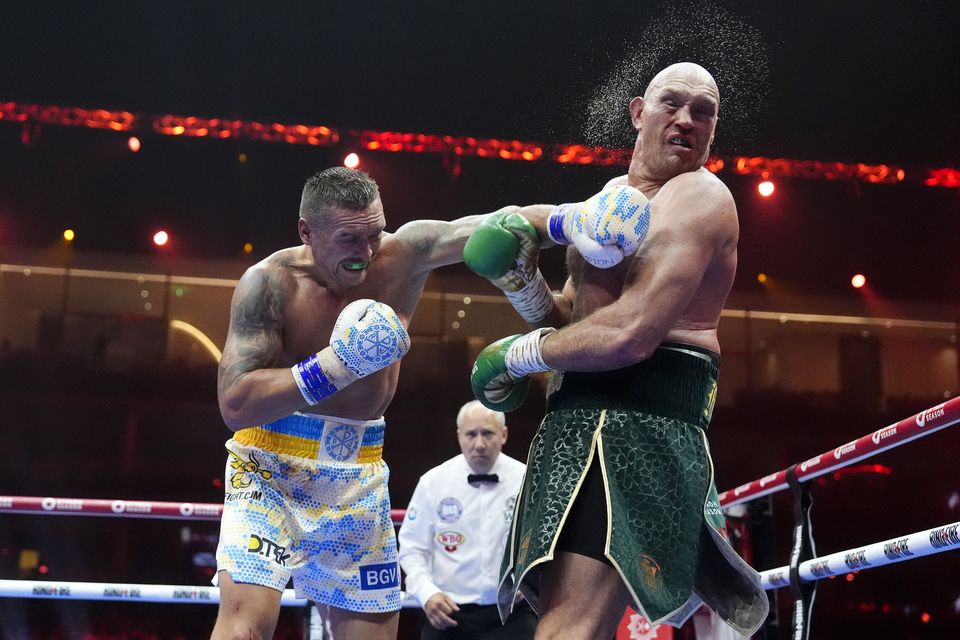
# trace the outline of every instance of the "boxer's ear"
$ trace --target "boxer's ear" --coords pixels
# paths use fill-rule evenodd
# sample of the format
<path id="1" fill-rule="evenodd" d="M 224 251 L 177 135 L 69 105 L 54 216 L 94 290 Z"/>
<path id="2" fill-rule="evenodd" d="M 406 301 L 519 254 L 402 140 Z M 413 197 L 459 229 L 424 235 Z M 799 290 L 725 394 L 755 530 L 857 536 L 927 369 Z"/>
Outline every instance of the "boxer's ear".
<path id="1" fill-rule="evenodd" d="M 305 245 L 311 245 L 312 231 L 307 221 L 303 218 L 299 218 L 298 223 L 298 233 L 301 240 Z"/>
<path id="2" fill-rule="evenodd" d="M 638 96 L 632 99 L 629 104 L 629 109 L 632 123 L 635 129 L 640 130 L 640 115 L 644 106 L 644 97 Z"/>

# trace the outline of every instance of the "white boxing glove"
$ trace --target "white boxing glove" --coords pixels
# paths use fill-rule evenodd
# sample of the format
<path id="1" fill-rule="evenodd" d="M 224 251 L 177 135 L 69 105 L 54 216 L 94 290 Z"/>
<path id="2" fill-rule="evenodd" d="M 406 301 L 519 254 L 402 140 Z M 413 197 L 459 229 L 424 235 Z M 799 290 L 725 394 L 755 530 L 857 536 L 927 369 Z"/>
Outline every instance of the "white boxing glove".
<path id="1" fill-rule="evenodd" d="M 386 304 L 368 299 L 362 299 L 350 303 L 339 315 L 330 338 L 330 346 L 298 363 L 291 368 L 293 376 L 305 400 L 312 405 L 329 396 L 355 381 L 386 367 L 403 357 L 410 349 L 410 339 L 399 317 L 393 309 Z"/>
<path id="2" fill-rule="evenodd" d="M 649 229 L 650 213 L 650 202 L 638 189 L 625 185 L 615 185 L 604 189 L 584 202 L 558 205 L 549 217 L 547 230 L 551 239 L 558 244 L 574 244 L 586 261 L 597 268 L 608 268 L 616 265 L 625 257 L 633 255 L 642 243 Z"/>

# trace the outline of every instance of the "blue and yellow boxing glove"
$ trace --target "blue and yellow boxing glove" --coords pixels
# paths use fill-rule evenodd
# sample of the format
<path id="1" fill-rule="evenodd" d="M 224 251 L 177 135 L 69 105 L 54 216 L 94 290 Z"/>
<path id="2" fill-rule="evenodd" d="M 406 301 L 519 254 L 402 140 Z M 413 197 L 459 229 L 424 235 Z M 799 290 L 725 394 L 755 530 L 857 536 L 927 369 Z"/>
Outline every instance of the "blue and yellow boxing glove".
<path id="1" fill-rule="evenodd" d="M 574 244 L 586 261 L 597 268 L 608 268 L 620 263 L 624 258 L 635 253 L 647 235 L 650 219 L 650 202 L 638 189 L 625 185 L 617 185 L 606 188 L 584 202 L 558 205 L 548 218 L 548 232 L 550 239 L 559 244 Z"/>
<path id="2" fill-rule="evenodd" d="M 488 216 L 471 235 L 464 248 L 464 262 L 473 271 L 486 278 L 503 291 L 512 305 L 525 320 L 533 325 L 541 321 L 553 310 L 554 303 L 552 294 L 537 265 L 540 245 L 540 239 L 535 228 L 526 218 L 507 207 Z"/>
<path id="3" fill-rule="evenodd" d="M 528 376 L 532 373 L 552 370 L 544 361 L 541 354 L 542 341 L 549 335 L 557 330 L 553 328 L 541 328 L 526 334 L 507 336 L 489 345 L 482 350 L 474 364 L 471 374 L 471 389 L 475 397 L 485 406 L 494 411 L 509 412 L 520 406 L 525 399 L 529 389 L 530 381 Z"/>
<path id="4" fill-rule="evenodd" d="M 362 299 L 350 303 L 339 315 L 331 335 L 329 346 L 293 366 L 290 370 L 307 404 L 314 405 L 359 379 L 386 367 L 400 359 L 410 350 L 410 339 L 399 317 L 389 305 L 369 299 Z"/>

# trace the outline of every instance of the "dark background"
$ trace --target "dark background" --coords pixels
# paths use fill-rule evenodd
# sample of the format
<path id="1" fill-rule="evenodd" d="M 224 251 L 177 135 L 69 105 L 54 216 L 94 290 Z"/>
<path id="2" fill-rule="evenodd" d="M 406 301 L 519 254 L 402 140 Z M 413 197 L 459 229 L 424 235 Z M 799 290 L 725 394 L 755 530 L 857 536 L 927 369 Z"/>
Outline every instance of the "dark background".
<path id="1" fill-rule="evenodd" d="M 956 302 L 957 265 L 948 240 L 957 236 L 958 189 L 921 188 L 917 169 L 960 166 L 960 129 L 955 125 L 960 101 L 960 10 L 955 2 L 800 3 L 795 6 L 747 1 L 732 5 L 623 2 L 571 3 L 304 3 L 205 5 L 122 3 L 17 5 L 6 7 L 0 25 L 0 100 L 118 110 L 329 126 L 568 143 L 584 142 L 597 114 L 588 107 L 619 70 L 655 70 L 676 60 L 700 60 L 718 76 L 723 97 L 716 152 L 803 160 L 884 163 L 907 168 L 909 184 L 894 185 L 780 179 L 776 197 L 761 202 L 753 189 L 758 179 L 721 172 L 737 197 L 743 228 L 739 288 L 749 287 L 760 270 L 807 291 L 847 295 L 851 273 L 862 270 L 881 297 Z M 20 143 L 20 125 L 0 122 L 0 247 L 51 244 L 68 225 L 77 231 L 76 248 L 131 252 L 147 251 L 152 229 L 165 225 L 182 255 L 233 257 L 250 241 L 257 257 L 296 242 L 294 220 L 302 180 L 315 170 L 341 162 L 349 147 L 317 148 L 242 140 L 179 139 L 143 132 L 141 153 L 126 151 L 126 134 L 42 125 L 28 147 Z M 460 178 L 452 178 L 439 155 L 365 153 L 362 165 L 381 182 L 390 228 L 417 217 L 451 218 L 514 203 L 580 200 L 622 170 L 465 158 Z M 626 125 L 600 140 L 612 146 L 630 145 L 630 129 Z M 650 77 L 627 74 L 625 82 L 638 94 Z M 625 105 L 611 99 L 605 112 L 625 114 Z"/>
<path id="2" fill-rule="evenodd" d="M 734 293 L 757 292 L 756 274 L 763 270 L 794 294 L 856 299 L 849 276 L 863 271 L 879 299 L 935 304 L 940 318 L 958 317 L 960 190 L 924 187 L 913 178 L 921 168 L 960 167 L 960 45 L 960 4 L 949 2 L 671 4 L 603 2 L 225 3 L 204 5 L 112 2 L 4 6 L 0 19 L 0 101 L 306 124 L 566 143 L 584 142 L 595 117 L 588 106 L 623 60 L 652 70 L 682 59 L 701 61 L 717 74 L 723 99 L 716 152 L 792 159 L 893 164 L 907 168 L 908 180 L 899 186 L 802 179 L 779 180 L 773 199 L 756 197 L 756 178 L 720 172 L 737 199 L 741 223 L 740 267 Z M 255 260 L 294 242 L 300 186 L 309 173 L 340 162 L 351 147 L 317 148 L 242 140 L 179 139 L 140 131 L 143 150 L 130 154 L 126 134 L 44 125 L 24 145 L 20 125 L 0 121 L 0 251 L 53 246 L 66 226 L 77 230 L 76 251 L 150 254 L 149 235 L 161 225 L 172 232 L 170 256 Z M 117 376 L 79 367 L 76 371 L 34 353 L 3 356 L 0 374 L 0 429 L 12 454 L 0 471 L 0 494 L 217 501 L 223 438 L 214 398 L 213 371 L 143 371 Z M 380 183 L 391 230 L 414 217 L 451 218 L 515 203 L 581 200 L 624 169 L 466 158 L 455 178 L 438 155 L 367 153 L 361 163 Z M 757 477 L 942 401 L 938 392 L 859 411 L 844 399 L 783 392 L 745 396 L 716 416 L 711 434 L 721 490 Z M 182 524 L 74 518 L 53 528 L 35 516 L 1 516 L 1 551 L 29 545 L 43 549 L 53 579 L 203 584 L 207 578 L 191 554 L 207 550 L 217 525 L 195 525 L 183 541 Z M 895 477 L 870 475 L 824 479 L 816 518 L 827 552 L 958 519 L 943 498 L 957 489 L 952 475 L 958 438 L 945 434 L 878 459 L 897 471 Z M 956 559 L 949 554 L 822 584 L 815 637 L 956 637 L 960 623 Z M 467 356 L 463 344 L 440 345 L 406 368 L 390 423 L 409 427 L 386 440 L 397 506 L 404 506 L 419 472 L 457 452 L 453 434 L 433 427 L 451 423 L 464 389 L 452 388 L 444 362 L 459 363 Z M 146 637 L 202 637 L 213 622 L 212 608 L 171 612 L 167 607 L 6 601 L 0 611 L 0 636 L 32 623 L 32 637 L 70 637 L 94 627 L 102 637 L 134 637 L 138 625 Z M 519 427 L 506 450 L 521 459 L 542 406 L 533 400 L 513 419 Z M 543 257 L 550 282 L 560 282 L 562 267 L 555 252 Z M 790 522 L 779 524 L 776 563 L 784 562 Z M 17 577 L 16 557 L 0 555 L 1 577 Z M 281 626 L 294 634 L 296 619 L 286 611 Z M 922 626 L 918 614 L 928 610 L 934 621 Z M 603 143 L 623 147 L 622 134 Z M 417 458 L 402 457 L 416 441 Z M 638 94 L 649 77 L 635 77 Z"/>

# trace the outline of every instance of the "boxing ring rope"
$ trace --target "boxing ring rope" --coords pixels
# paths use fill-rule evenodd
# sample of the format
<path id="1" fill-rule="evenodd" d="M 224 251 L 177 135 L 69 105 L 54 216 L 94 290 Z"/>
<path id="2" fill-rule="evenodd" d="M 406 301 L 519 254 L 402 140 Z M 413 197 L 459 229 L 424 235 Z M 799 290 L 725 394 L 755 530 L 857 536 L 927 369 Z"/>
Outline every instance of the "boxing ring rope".
<path id="1" fill-rule="evenodd" d="M 220 600 L 219 587 L 208 586 L 82 582 L 18 580 L 0 579 L 0 597 L 36 599 L 61 599 L 91 601 L 118 601 L 168 603 L 217 604 Z M 310 601 L 297 598 L 293 589 L 285 589 L 281 596 L 281 606 L 306 606 Z M 405 608 L 420 608 L 419 601 L 405 592 L 401 592 L 401 606 Z"/>
<path id="2" fill-rule="evenodd" d="M 721 507 L 726 508 L 772 494 L 788 488 L 787 476 L 791 471 L 796 474 L 796 479 L 802 483 L 860 461 L 867 458 L 954 425 L 960 421 L 960 396 L 909 417 L 775 473 L 751 481 L 719 494 Z"/>
<path id="3" fill-rule="evenodd" d="M 812 559 L 799 564 L 799 574 L 804 581 L 814 581 L 826 578 L 900 562 L 947 551 L 960 547 L 960 521 L 950 524 L 886 540 Z M 767 591 L 790 585 L 790 566 L 784 566 L 760 572 L 762 585 Z"/>
<path id="4" fill-rule="evenodd" d="M 22 496 L 8 496 L 0 495 L 0 513 L 46 514 L 67 515 L 101 516 L 121 518 L 216 521 L 221 519 L 223 505 L 219 503 L 211 503 L 148 501 L 111 499 L 69 498 Z M 391 520 L 396 526 L 401 523 L 405 515 L 405 509 L 391 509 Z"/>
<path id="5" fill-rule="evenodd" d="M 954 425 L 960 422 L 960 397 L 942 403 L 790 467 L 719 494 L 721 506 L 727 508 L 781 491 L 789 486 L 787 478 L 791 473 L 802 483 Z M 960 521 L 803 561 L 798 566 L 800 579 L 813 583 L 819 579 L 891 564 L 960 548 Z M 223 505 L 211 503 L 173 502 L 14 496 L 0 496 L 0 513 L 59 515 L 80 515 L 135 518 L 214 521 L 220 518 Z M 90 600 L 119 600 L 166 603 L 179 602 L 212 604 L 219 602 L 219 590 L 215 587 L 170 585 L 147 585 L 112 583 L 0 580 L 0 597 Z M 784 566 L 760 572 L 763 588 L 773 590 L 790 585 L 790 566 Z M 293 590 L 286 590 L 280 599 L 283 606 L 304 606 L 308 601 L 295 598 Z M 392 509 L 391 518 L 396 525 L 402 521 L 406 510 Z M 403 593 L 403 607 L 419 607 L 416 599 Z"/>

